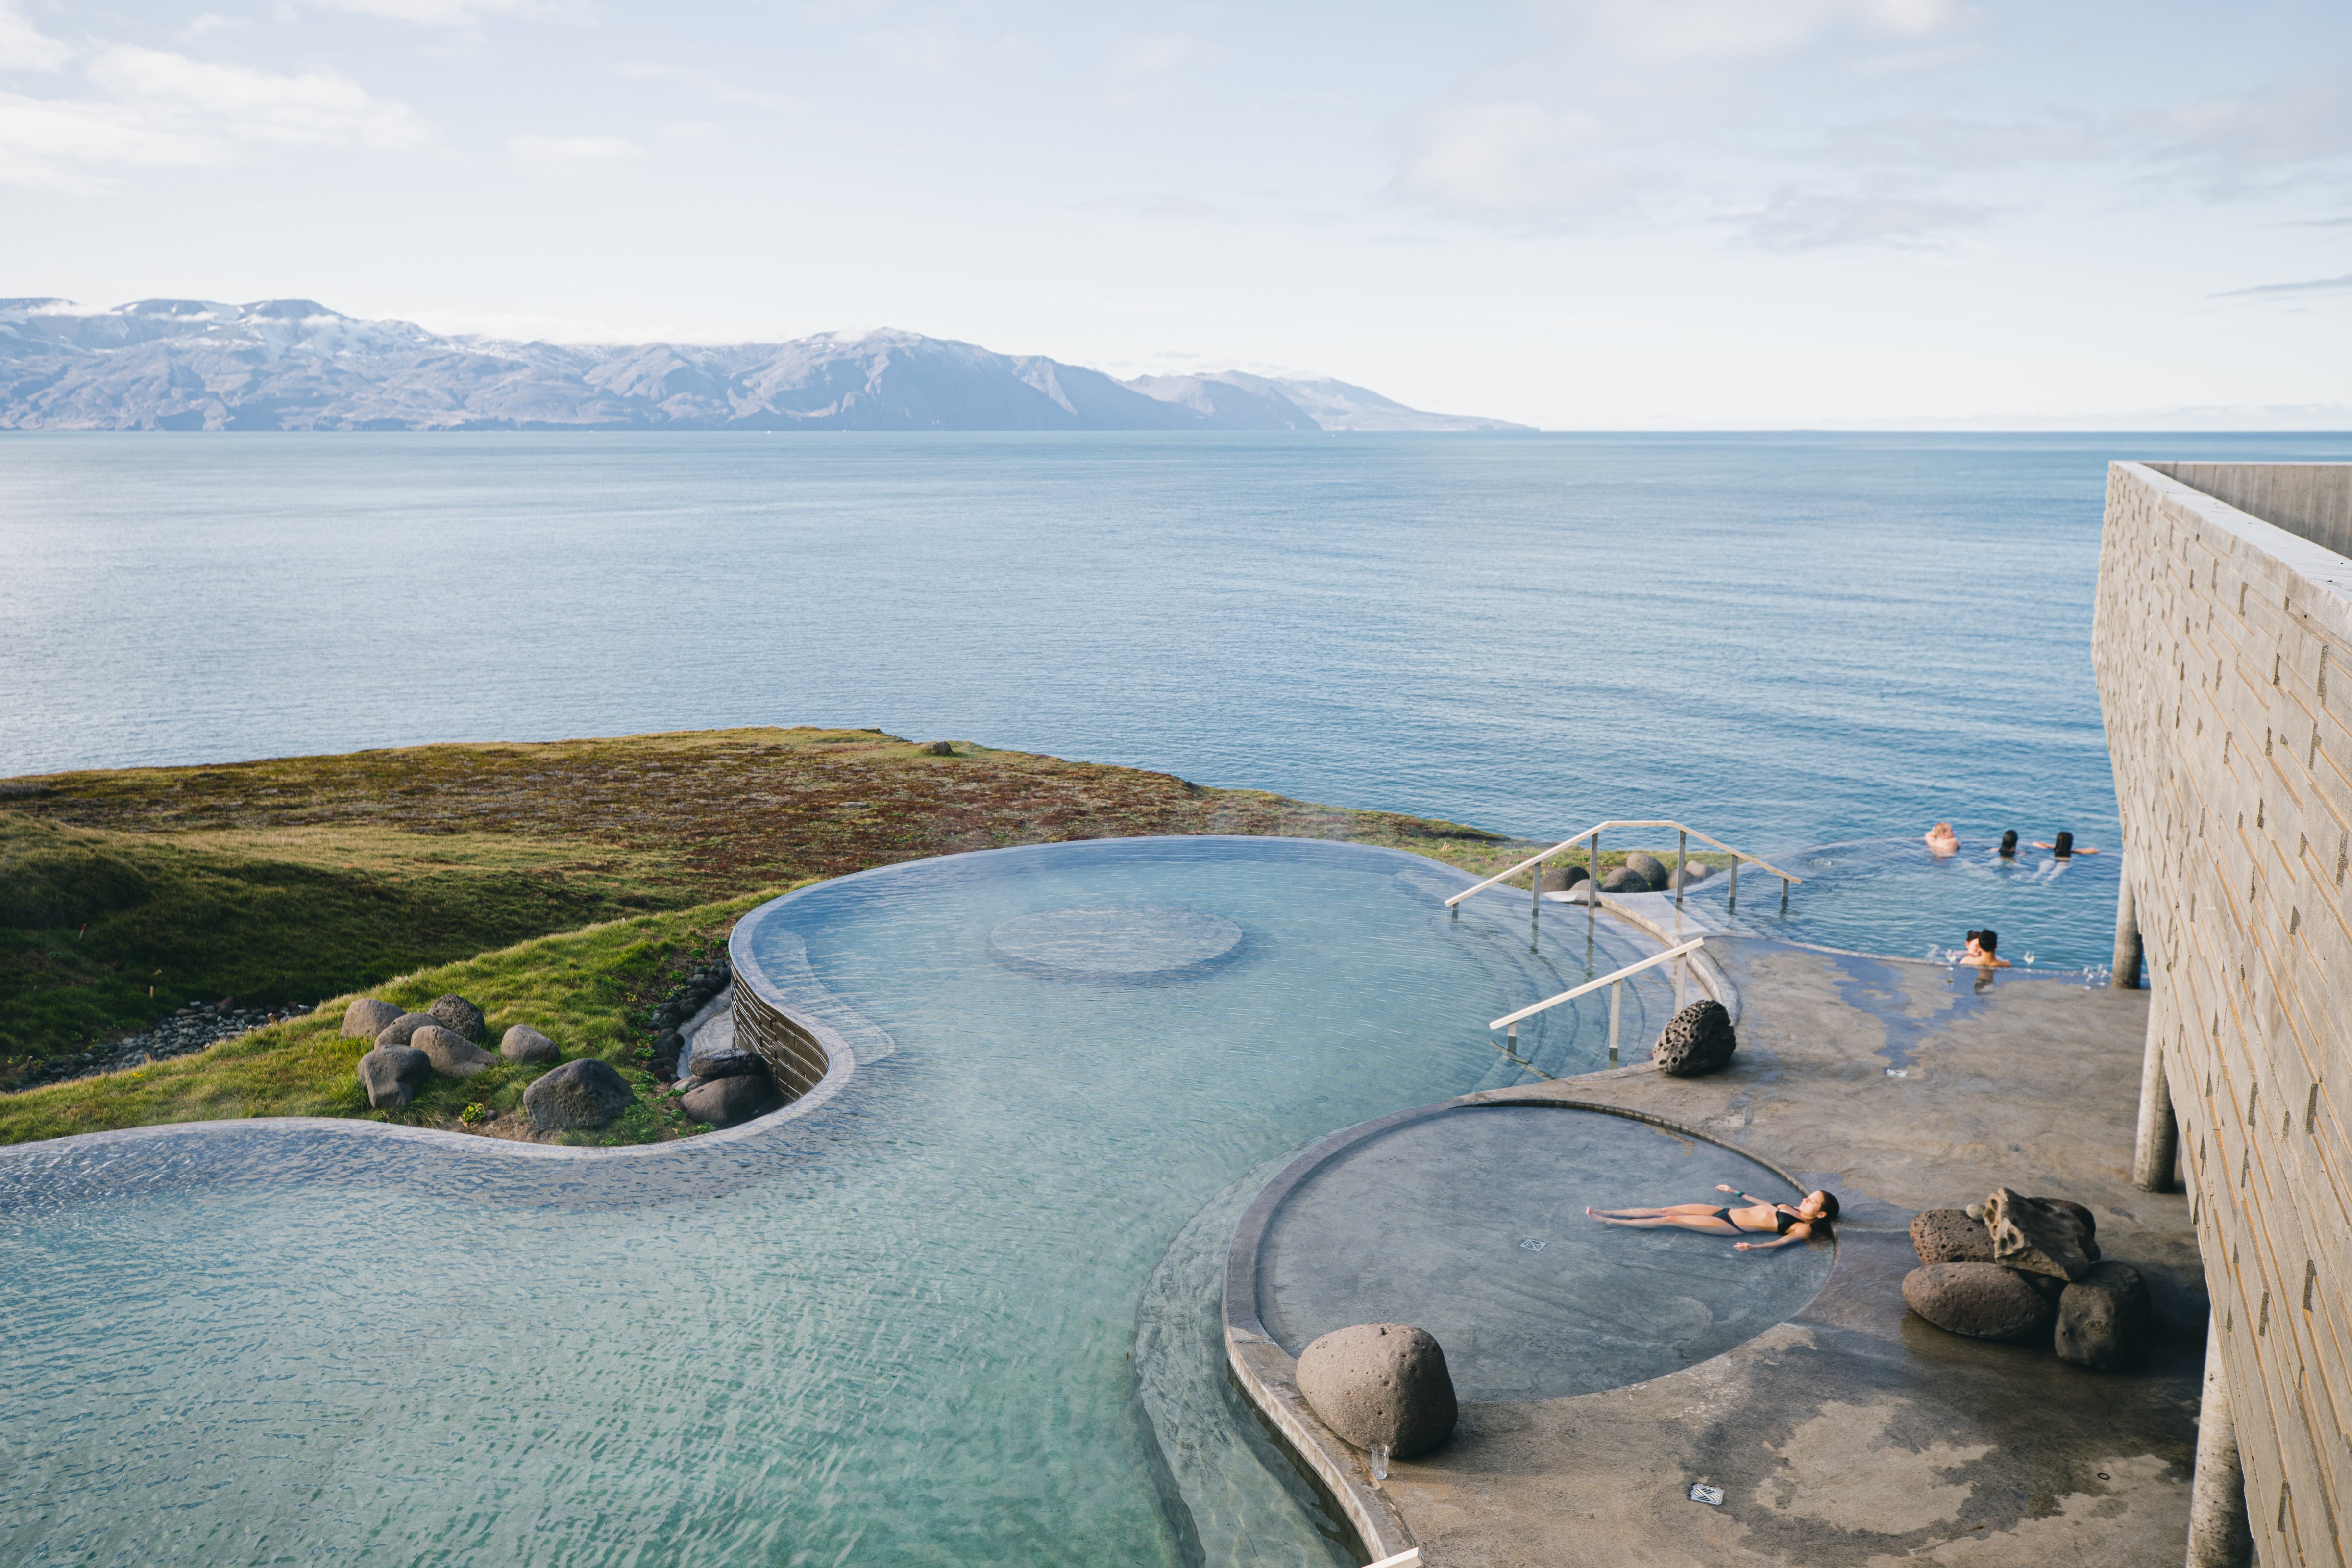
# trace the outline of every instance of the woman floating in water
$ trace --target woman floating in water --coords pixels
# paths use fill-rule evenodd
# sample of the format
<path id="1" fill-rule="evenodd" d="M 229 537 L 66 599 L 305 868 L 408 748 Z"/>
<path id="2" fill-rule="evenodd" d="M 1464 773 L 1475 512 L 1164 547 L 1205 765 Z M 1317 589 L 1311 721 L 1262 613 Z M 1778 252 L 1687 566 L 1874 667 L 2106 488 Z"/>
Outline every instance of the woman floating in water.
<path id="1" fill-rule="evenodd" d="M 2078 854 L 2087 856 L 2100 853 L 2096 848 L 2075 846 L 2071 831 L 2059 831 L 2053 843 L 2034 842 L 2032 847 L 2051 849 L 2055 859 L 2064 861 Z"/>
<path id="2" fill-rule="evenodd" d="M 1938 822 L 1928 830 L 1925 837 L 1926 845 L 1932 856 L 1945 858 L 1957 854 L 1961 846 L 1949 822 Z"/>
<path id="3" fill-rule="evenodd" d="M 1796 1206 L 1759 1198 L 1720 1184 L 1716 1190 L 1731 1194 L 1755 1205 L 1751 1207 L 1715 1207 L 1703 1204 L 1686 1204 L 1660 1208 L 1629 1208 L 1601 1212 L 1587 1206 L 1586 1215 L 1602 1223 L 1643 1228 L 1677 1227 L 1719 1236 L 1769 1235 L 1773 1239 L 1757 1242 L 1742 1240 L 1735 1245 L 1738 1250 L 1765 1250 L 1803 1241 L 1838 1216 L 1839 1204 L 1835 1196 L 1825 1190 L 1812 1191 Z"/>

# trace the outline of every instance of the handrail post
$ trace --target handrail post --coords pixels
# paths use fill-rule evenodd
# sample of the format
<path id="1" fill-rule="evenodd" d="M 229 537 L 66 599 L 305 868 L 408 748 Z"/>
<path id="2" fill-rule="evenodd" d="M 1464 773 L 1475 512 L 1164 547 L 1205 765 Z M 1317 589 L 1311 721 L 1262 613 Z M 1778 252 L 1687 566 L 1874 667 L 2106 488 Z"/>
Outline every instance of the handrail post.
<path id="1" fill-rule="evenodd" d="M 1727 913 L 1736 913 L 1737 895 L 1737 882 L 1739 860 L 1736 855 L 1729 868 L 1729 884 Z"/>
<path id="2" fill-rule="evenodd" d="M 1688 829 L 1681 829 L 1678 834 L 1678 846 L 1676 873 L 1675 882 L 1675 905 L 1679 910 L 1684 900 L 1684 882 L 1687 861 Z"/>
<path id="3" fill-rule="evenodd" d="M 1531 878 L 1530 952 L 1537 951 L 1539 931 L 1541 893 L 1541 882 L 1544 869 L 1542 859 L 1538 858 L 1530 872 Z"/>
<path id="4" fill-rule="evenodd" d="M 1599 873 L 1599 852 L 1600 833 L 1597 827 L 1589 841 L 1589 889 L 1587 897 L 1588 922 L 1589 931 L 1596 921 L 1601 883 Z"/>
<path id="5" fill-rule="evenodd" d="M 1784 916 L 1788 913 L 1790 888 L 1790 880 L 1785 875 L 1781 878 L 1782 883 L 1782 890 L 1780 901 L 1780 912 Z"/>
<path id="6" fill-rule="evenodd" d="M 1623 983 L 1620 981 L 1612 984 L 1610 989 L 1610 1016 L 1609 1064 L 1612 1068 L 1618 1065 L 1621 1008 L 1621 995 Z"/>

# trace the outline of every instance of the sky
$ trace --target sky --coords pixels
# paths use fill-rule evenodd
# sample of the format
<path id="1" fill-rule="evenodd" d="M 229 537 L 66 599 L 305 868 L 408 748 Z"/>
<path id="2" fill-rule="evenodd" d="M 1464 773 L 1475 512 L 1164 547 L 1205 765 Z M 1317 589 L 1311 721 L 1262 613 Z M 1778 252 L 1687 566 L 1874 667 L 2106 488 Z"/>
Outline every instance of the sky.
<path id="1" fill-rule="evenodd" d="M 578 342 L 761 342 L 886 325 L 1131 374 L 1227 369 L 1341 376 L 1414 405 L 1563 428 L 1906 427 L 2352 428 L 2352 5 L 2086 0 L 1529 0 L 1523 4 L 856 3 L 818 5 L 597 0 L 0 0 L 0 295 L 79 300 L 299 298 L 446 331 Z"/>

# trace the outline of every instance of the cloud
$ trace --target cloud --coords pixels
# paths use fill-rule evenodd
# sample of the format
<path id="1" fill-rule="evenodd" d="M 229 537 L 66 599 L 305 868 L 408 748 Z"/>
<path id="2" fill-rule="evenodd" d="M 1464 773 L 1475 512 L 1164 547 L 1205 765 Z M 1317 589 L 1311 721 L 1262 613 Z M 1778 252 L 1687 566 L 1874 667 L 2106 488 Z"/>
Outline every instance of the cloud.
<path id="1" fill-rule="evenodd" d="M 495 16 L 542 16 L 553 14 L 556 7 L 541 0 L 310 0 L 311 5 L 328 9 L 429 26 L 477 26 L 484 17 Z"/>
<path id="2" fill-rule="evenodd" d="M 656 62 L 637 62 L 620 66 L 616 73 L 625 79 L 670 81 L 691 90 L 696 96 L 713 100 L 767 108 L 790 109 L 804 108 L 803 101 L 780 94 L 743 88 L 697 68 Z"/>
<path id="3" fill-rule="evenodd" d="M 1957 0 L 1574 0 L 1543 8 L 1538 14 L 1553 28 L 1633 62 L 1753 61 L 1779 58 L 1832 40 L 1874 48 L 1889 44 L 1914 45 L 1974 22 L 1976 9 Z"/>
<path id="4" fill-rule="evenodd" d="M 1975 204 L 1891 192 L 1842 192 L 1783 189 L 1745 224 L 1742 237 L 1745 242 L 1768 250 L 1794 251 L 1844 247 L 1925 248 L 1942 245 L 1957 231 L 1980 225 L 1991 210 Z"/>
<path id="5" fill-rule="evenodd" d="M 1947 115 L 1922 113 L 1837 126 L 1822 139 L 1814 153 L 1821 160 L 1836 164 L 1938 172 L 1974 172 L 2010 168 L 2034 163 L 2087 162 L 2115 156 L 2118 149 L 2115 137 L 2093 125 L 1981 121 Z"/>
<path id="6" fill-rule="evenodd" d="M 1674 176 L 1628 155 L 1628 149 L 1613 144 L 1608 123 L 1598 114 L 1521 101 L 1442 106 L 1423 112 L 1412 128 L 1411 153 L 1391 184 L 1391 193 L 1432 207 L 1537 227 L 1581 227 L 1625 214 L 1673 190 Z"/>
<path id="7" fill-rule="evenodd" d="M 2133 110 L 2116 117 L 2118 130 L 2141 141 L 2152 161 L 2195 169 L 2201 176 L 2202 192 L 2210 198 L 2225 200 L 2263 192 L 2317 163 L 2352 155 L 2352 68 L 2327 66 L 2272 80 L 2241 93 L 2211 96 L 2175 108 Z"/>
<path id="8" fill-rule="evenodd" d="M 554 136 L 525 134 L 512 137 L 507 144 L 507 153 L 513 161 L 531 167 L 567 170 L 615 166 L 643 160 L 644 149 L 624 139 L 607 136 Z"/>
<path id="9" fill-rule="evenodd" d="M 2262 299 L 2286 300 L 2352 293 L 2352 273 L 2335 278 L 2272 284 L 2225 291 L 2209 297 L 2219 300 L 2242 299 Z"/>
<path id="10" fill-rule="evenodd" d="M 0 70 L 55 72 L 63 68 L 72 57 L 71 48 L 61 42 L 44 36 L 6 0 L 0 0 Z"/>
<path id="11" fill-rule="evenodd" d="M 242 145 L 415 151 L 435 143 L 432 129 L 407 106 L 376 98 L 345 77 L 324 69 L 282 75 L 142 47 L 117 46 L 102 49 L 85 68 L 89 95 L 47 99 L 0 93 L 0 184 L 79 192 L 103 188 L 110 168 L 203 166 L 229 163 Z"/>

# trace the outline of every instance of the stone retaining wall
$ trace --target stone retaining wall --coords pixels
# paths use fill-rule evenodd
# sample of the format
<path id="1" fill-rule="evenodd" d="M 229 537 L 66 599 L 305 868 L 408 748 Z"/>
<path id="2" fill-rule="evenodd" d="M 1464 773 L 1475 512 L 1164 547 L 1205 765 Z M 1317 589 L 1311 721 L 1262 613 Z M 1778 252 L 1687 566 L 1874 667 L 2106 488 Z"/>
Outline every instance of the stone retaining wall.
<path id="1" fill-rule="evenodd" d="M 2335 550 L 2352 547 L 2352 465 L 2115 464 L 2110 467 L 2093 650 L 2121 811 L 2126 867 L 2151 967 L 2150 1044 L 2159 1048 L 2235 1415 L 2252 1527 L 2265 1568 L 2352 1562 L 2352 562 Z M 2217 497 L 2265 510 L 2276 526 Z"/>

